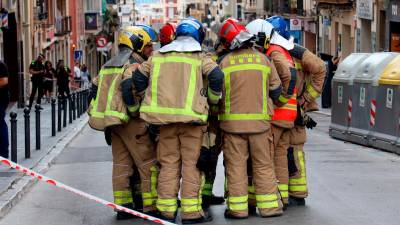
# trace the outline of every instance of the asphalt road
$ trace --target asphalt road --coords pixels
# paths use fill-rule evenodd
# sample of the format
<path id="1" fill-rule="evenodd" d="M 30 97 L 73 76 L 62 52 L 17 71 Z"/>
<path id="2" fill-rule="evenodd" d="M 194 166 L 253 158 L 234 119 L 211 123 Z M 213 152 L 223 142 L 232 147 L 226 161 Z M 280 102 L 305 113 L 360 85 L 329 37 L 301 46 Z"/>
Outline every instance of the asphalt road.
<path id="1" fill-rule="evenodd" d="M 293 207 L 288 209 L 283 216 L 265 219 L 253 216 L 246 220 L 237 221 L 225 220 L 223 216 L 225 205 L 211 207 L 211 211 L 214 216 L 213 224 L 223 225 L 227 224 L 242 225 L 248 224 L 257 225 L 266 224 L 273 225 L 288 224 L 299 225 L 303 224 L 312 225 L 383 225 L 400 225 L 400 175 L 400 156 L 332 139 L 328 135 L 329 117 L 321 115 L 313 115 L 319 124 L 317 128 L 309 132 L 306 148 L 307 169 L 310 194 L 305 207 Z M 72 225 L 148 224 L 152 223 L 137 219 L 125 221 L 116 221 L 114 212 L 110 209 L 57 188 L 43 183 L 37 183 L 12 210 L 7 216 L 0 220 L 0 225 Z M 46 175 L 81 190 L 112 201 L 111 184 L 111 155 L 110 148 L 106 146 L 102 134 L 86 127 L 83 133 L 73 141 L 61 155 Z M 221 195 L 223 191 L 223 168 L 220 160 L 217 182 L 214 189 L 214 193 Z"/>

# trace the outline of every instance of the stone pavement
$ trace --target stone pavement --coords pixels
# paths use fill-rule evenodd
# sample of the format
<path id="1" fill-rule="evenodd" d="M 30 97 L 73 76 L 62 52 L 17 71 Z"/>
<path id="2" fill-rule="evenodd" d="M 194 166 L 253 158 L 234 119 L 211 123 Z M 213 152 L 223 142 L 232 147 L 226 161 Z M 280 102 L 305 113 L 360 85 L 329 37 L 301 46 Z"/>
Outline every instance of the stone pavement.
<path id="1" fill-rule="evenodd" d="M 56 125 L 56 136 L 52 137 L 51 134 L 51 104 L 47 103 L 42 105 L 43 109 L 41 113 L 40 123 L 41 127 L 41 149 L 36 151 L 35 116 L 34 106 L 32 109 L 30 119 L 30 143 L 31 157 L 28 159 L 25 158 L 25 139 L 24 116 L 23 109 L 19 109 L 14 106 L 11 110 L 17 113 L 17 154 L 18 158 L 17 163 L 29 168 L 39 169 L 39 167 L 44 171 L 48 168 L 55 156 L 54 152 L 59 153 L 65 146 L 83 127 L 86 123 L 88 117 L 85 113 L 71 123 L 69 123 L 69 115 L 67 115 L 67 126 L 62 128 L 61 132 L 57 132 L 57 122 Z M 8 210 L 22 195 L 33 183 L 33 181 L 24 177 L 19 173 L 6 167 L 0 166 L 0 216 Z M 9 130 L 9 136 L 11 139 L 10 113 L 9 111 L 7 114 L 6 120 Z M 10 148 L 9 158 L 11 158 L 11 140 L 9 150 Z M 56 108 L 56 122 L 57 120 L 57 106 Z"/>

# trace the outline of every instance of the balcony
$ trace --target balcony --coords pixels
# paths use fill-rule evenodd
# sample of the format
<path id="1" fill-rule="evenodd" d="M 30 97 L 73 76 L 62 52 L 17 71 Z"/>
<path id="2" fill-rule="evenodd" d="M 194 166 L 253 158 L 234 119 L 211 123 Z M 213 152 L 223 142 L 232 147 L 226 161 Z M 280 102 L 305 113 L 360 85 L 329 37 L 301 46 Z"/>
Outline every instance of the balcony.
<path id="1" fill-rule="evenodd" d="M 71 17 L 69 16 L 65 17 L 56 18 L 56 23 L 55 25 L 56 29 L 55 36 L 62 36 L 67 34 L 71 32 Z"/>

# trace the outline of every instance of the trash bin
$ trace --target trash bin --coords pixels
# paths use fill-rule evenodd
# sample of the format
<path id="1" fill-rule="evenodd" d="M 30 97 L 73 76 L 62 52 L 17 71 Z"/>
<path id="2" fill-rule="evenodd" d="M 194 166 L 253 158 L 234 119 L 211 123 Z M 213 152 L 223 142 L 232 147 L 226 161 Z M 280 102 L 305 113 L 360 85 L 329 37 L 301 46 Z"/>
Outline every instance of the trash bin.
<path id="1" fill-rule="evenodd" d="M 363 61 L 371 54 L 365 53 L 353 53 L 347 57 L 339 64 L 334 76 L 332 80 L 332 98 L 331 102 L 332 106 L 331 113 L 331 122 L 329 130 L 329 136 L 340 139 L 345 140 L 351 116 L 351 98 L 353 82 L 353 79 L 356 74 L 358 66 Z"/>
<path id="2" fill-rule="evenodd" d="M 400 141 L 399 136 L 400 138 L 400 55 L 399 55 L 391 61 L 385 68 L 378 81 L 379 85 L 377 89 L 375 123 L 372 127 L 369 139 L 371 146 L 400 154 L 400 143 L 396 146 L 396 142 Z"/>
<path id="3" fill-rule="evenodd" d="M 368 145 L 368 136 L 371 129 L 375 123 L 374 115 L 376 115 L 376 95 L 379 78 L 385 68 L 397 55 L 396 53 L 388 52 L 381 52 L 372 54 L 362 62 L 358 68 L 357 73 L 353 81 L 352 102 L 353 100 L 352 109 L 352 116 L 349 129 L 347 135 L 347 140 L 356 143 L 364 145 Z"/>

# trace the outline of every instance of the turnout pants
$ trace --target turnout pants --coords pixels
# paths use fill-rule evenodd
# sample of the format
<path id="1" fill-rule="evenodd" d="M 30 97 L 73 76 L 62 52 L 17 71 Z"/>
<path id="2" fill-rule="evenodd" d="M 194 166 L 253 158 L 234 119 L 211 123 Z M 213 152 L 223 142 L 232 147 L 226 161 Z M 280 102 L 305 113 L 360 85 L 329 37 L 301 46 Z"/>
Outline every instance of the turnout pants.
<path id="1" fill-rule="evenodd" d="M 274 143 L 274 163 L 276 176 L 278 183 L 278 188 L 284 204 L 288 204 L 289 193 L 288 192 L 289 175 L 288 168 L 288 160 L 287 156 L 288 152 L 288 148 L 290 147 L 290 142 L 289 135 L 290 129 L 279 127 L 272 124 L 272 128 Z"/>
<path id="2" fill-rule="evenodd" d="M 113 172 L 113 184 L 114 200 L 116 204 L 129 204 L 133 202 L 132 195 L 132 188 L 130 182 L 130 180 L 133 175 L 135 164 L 140 175 L 141 183 L 141 187 L 143 202 L 143 211 L 147 212 L 155 210 L 155 206 L 157 197 L 157 192 L 156 188 L 157 184 L 158 169 L 157 164 L 155 147 L 148 134 L 147 124 L 143 120 L 137 119 L 132 119 L 126 124 L 113 128 L 112 137 Z"/>
<path id="3" fill-rule="evenodd" d="M 224 161 L 226 169 L 227 183 L 227 208 L 229 213 L 237 217 L 248 217 L 248 199 L 252 197 L 256 200 L 257 207 L 261 216 L 265 217 L 278 215 L 282 214 L 282 204 L 279 193 L 273 165 L 272 152 L 272 139 L 271 130 L 265 132 L 256 134 L 241 134 L 223 133 L 223 143 Z M 249 190 L 250 194 L 248 194 L 248 185 L 247 162 L 250 154 L 252 164 L 252 180 L 254 187 Z"/>
<path id="4" fill-rule="evenodd" d="M 290 130 L 290 146 L 288 150 L 288 158 L 289 180 L 289 196 L 299 198 L 306 198 L 308 195 L 308 190 L 306 176 L 305 159 L 305 155 L 303 150 L 304 144 L 306 141 L 306 131 L 304 126 L 296 126 Z"/>
<path id="5" fill-rule="evenodd" d="M 204 215 L 201 204 L 202 202 L 201 192 L 204 184 L 204 177 L 201 172 L 197 169 L 196 164 L 199 157 L 203 138 L 203 134 L 206 130 L 206 126 L 196 126 L 188 124 L 178 123 L 161 126 L 158 146 L 157 157 L 161 167 L 158 184 L 158 193 L 157 208 L 163 216 L 173 219 L 177 210 L 177 200 L 181 177 L 182 177 L 181 192 L 181 211 L 182 219 L 192 219 L 199 218 Z"/>

